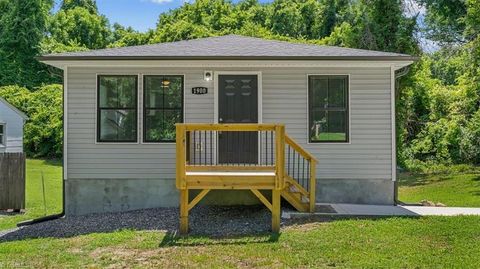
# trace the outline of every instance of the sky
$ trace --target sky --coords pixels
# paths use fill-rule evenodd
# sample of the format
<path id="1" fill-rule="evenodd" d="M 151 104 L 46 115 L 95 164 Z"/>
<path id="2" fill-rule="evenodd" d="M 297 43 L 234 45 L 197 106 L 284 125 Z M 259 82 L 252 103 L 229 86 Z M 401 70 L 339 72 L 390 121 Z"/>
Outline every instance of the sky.
<path id="1" fill-rule="evenodd" d="M 108 18 L 112 25 L 116 22 L 124 26 L 130 26 L 136 30 L 140 31 L 144 31 L 155 28 L 159 15 L 163 12 L 167 12 L 168 10 L 177 8 L 184 4 L 188 0 L 97 0 L 97 5 L 100 13 L 105 15 Z M 56 8 L 53 10 L 56 11 L 61 1 L 60 0 L 56 0 Z M 272 0 L 262 0 L 260 2 L 269 2 Z M 233 2 L 238 2 L 238 0 L 234 0 Z"/>

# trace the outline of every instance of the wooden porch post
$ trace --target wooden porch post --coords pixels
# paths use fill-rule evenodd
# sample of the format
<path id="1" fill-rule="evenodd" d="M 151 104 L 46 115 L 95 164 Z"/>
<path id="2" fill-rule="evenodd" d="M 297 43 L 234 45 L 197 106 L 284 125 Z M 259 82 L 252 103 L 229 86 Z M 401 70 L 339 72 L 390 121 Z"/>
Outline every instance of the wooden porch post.
<path id="1" fill-rule="evenodd" d="M 280 192 L 282 191 L 274 189 L 273 191 L 272 189 L 272 231 L 276 233 L 280 231 L 280 217 L 281 212 L 280 199 Z"/>
<path id="2" fill-rule="evenodd" d="M 188 207 L 189 207 L 188 189 L 181 189 L 180 192 L 180 233 L 183 234 L 187 234 L 188 232 L 188 215 L 189 211 Z"/>
<path id="3" fill-rule="evenodd" d="M 283 191 L 285 178 L 284 179 L 285 165 L 285 125 L 276 125 L 275 128 L 276 143 L 275 148 L 276 155 L 275 158 L 276 178 L 275 187 L 272 191 L 272 231 L 277 233 L 280 231 L 281 205 L 280 197 L 281 193 L 282 189 Z"/>

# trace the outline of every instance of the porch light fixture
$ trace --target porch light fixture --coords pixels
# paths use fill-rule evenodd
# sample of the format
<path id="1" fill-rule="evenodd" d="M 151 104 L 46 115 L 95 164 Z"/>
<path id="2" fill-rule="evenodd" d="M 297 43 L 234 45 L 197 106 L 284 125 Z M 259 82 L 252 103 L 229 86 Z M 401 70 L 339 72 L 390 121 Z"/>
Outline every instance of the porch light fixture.
<path id="1" fill-rule="evenodd" d="M 207 81 L 212 81 L 213 77 L 213 72 L 211 71 L 204 71 L 204 80 Z"/>
<path id="2" fill-rule="evenodd" d="M 162 83 L 161 81 L 162 87 L 168 87 L 170 83 L 171 82 L 167 79 L 166 78 L 162 79 Z"/>

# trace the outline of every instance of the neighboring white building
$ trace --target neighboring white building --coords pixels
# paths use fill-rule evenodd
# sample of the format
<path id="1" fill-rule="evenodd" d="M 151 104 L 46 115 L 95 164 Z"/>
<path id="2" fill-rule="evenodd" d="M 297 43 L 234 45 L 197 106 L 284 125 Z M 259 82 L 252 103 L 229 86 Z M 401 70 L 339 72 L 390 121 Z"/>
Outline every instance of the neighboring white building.
<path id="1" fill-rule="evenodd" d="M 25 114 L 10 104 L 6 101 L 0 97 L 0 153 L 7 152 L 23 152 L 23 127 L 25 122 L 28 118 Z"/>

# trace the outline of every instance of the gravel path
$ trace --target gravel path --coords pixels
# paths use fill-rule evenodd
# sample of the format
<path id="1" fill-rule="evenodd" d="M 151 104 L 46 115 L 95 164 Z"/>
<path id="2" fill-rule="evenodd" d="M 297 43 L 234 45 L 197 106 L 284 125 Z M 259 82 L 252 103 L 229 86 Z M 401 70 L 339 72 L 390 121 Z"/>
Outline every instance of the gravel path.
<path id="1" fill-rule="evenodd" d="M 148 230 L 160 230 L 170 232 L 177 232 L 179 221 L 179 208 L 158 208 L 153 209 L 140 210 L 117 213 L 112 213 L 94 214 L 82 216 L 69 217 L 40 223 L 16 229 L 5 231 L 0 231 L 0 242 L 19 240 L 30 238 L 53 237 L 57 238 L 70 237 L 84 234 L 100 232 L 110 232 L 121 229 Z M 224 237 L 269 232 L 271 223 L 271 213 L 263 206 L 232 206 L 228 207 L 220 206 L 198 206 L 190 212 L 189 222 L 191 235 L 205 235 L 217 237 Z"/>

